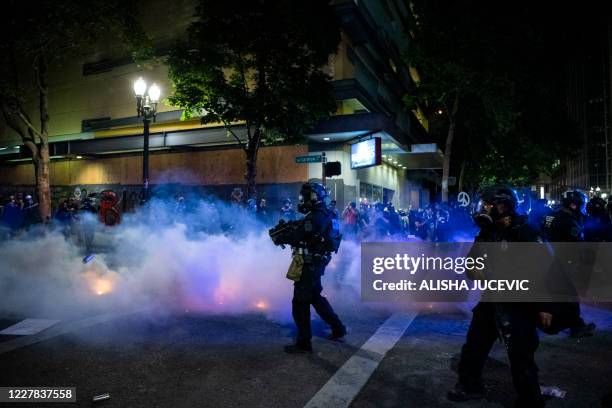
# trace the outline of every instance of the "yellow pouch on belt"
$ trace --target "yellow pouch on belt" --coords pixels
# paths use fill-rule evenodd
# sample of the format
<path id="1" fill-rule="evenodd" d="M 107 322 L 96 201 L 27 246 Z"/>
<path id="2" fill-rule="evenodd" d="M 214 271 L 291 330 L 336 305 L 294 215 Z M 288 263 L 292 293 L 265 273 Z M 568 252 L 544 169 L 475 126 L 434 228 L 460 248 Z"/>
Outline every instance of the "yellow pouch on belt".
<path id="1" fill-rule="evenodd" d="M 304 266 L 304 257 L 300 254 L 295 254 L 290 265 L 285 278 L 295 281 L 299 281 L 301 279 L 303 266 Z"/>

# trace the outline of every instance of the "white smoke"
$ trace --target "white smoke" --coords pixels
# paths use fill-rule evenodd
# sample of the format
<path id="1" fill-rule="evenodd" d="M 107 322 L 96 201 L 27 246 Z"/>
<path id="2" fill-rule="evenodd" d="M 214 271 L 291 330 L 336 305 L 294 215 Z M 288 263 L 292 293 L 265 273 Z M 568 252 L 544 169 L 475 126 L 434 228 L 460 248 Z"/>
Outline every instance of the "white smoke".
<path id="1" fill-rule="evenodd" d="M 121 225 L 114 227 L 97 226 L 93 246 L 97 256 L 85 265 L 82 260 L 86 253 L 80 240 L 84 223 L 75 225 L 67 238 L 60 230 L 35 229 L 17 238 L 0 243 L 0 310 L 18 315 L 57 316 L 90 309 L 94 310 L 150 308 L 159 311 L 185 310 L 217 314 L 261 313 L 276 320 L 287 321 L 290 317 L 292 282 L 284 277 L 291 260 L 290 250 L 274 246 L 267 233 L 268 226 L 261 223 L 243 209 L 211 200 L 200 200 L 189 203 L 188 208 L 179 211 L 174 201 L 153 200 L 147 210 L 126 217 Z M 359 245 L 344 241 L 339 254 L 335 255 L 326 275 L 331 296 L 353 302 L 359 302 Z"/>
<path id="2" fill-rule="evenodd" d="M 283 249 L 272 244 L 267 231 L 270 225 L 265 225 L 243 209 L 210 199 L 188 199 L 186 208 L 180 208 L 171 200 L 152 200 L 146 208 L 125 217 L 121 225 L 114 227 L 104 227 L 95 220 L 89 220 L 97 228 L 92 248 L 96 255 L 93 261 L 83 264 L 85 252 L 82 238 L 87 219 L 73 226 L 70 233 L 42 228 L 32 230 L 18 238 L 0 243 L 0 310 L 20 316 L 45 316 L 61 318 L 87 311 L 101 312 L 146 309 L 158 312 L 187 311 L 215 314 L 261 313 L 274 320 L 285 322 L 290 320 L 292 282 L 284 277 L 291 260 L 290 248 Z M 415 307 L 407 304 L 363 304 L 360 299 L 360 243 L 345 240 L 327 268 L 324 279 L 324 293 L 334 305 L 353 310 L 366 307 L 402 309 Z M 427 308 L 431 306 L 423 304 L 416 307 Z"/>

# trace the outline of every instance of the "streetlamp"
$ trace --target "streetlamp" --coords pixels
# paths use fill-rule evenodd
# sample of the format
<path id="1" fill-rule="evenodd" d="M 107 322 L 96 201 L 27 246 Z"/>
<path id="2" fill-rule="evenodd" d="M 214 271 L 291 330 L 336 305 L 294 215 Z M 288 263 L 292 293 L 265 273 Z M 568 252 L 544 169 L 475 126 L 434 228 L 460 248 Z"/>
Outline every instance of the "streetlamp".
<path id="1" fill-rule="evenodd" d="M 148 199 L 149 175 L 148 161 L 149 157 L 149 125 L 151 120 L 155 121 L 157 104 L 161 93 L 159 86 L 154 83 L 147 89 L 147 85 L 144 78 L 140 77 L 135 81 L 133 86 L 137 104 L 137 113 L 138 117 L 142 117 L 144 128 L 143 137 L 144 135 L 143 152 L 143 180 L 142 203 L 146 202 Z"/>

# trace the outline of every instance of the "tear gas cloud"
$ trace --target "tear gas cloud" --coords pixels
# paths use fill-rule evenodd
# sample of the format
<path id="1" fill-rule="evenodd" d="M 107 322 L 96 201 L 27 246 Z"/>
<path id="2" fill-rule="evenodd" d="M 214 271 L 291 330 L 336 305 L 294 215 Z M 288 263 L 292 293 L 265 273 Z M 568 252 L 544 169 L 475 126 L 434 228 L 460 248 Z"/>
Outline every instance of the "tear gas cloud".
<path id="1" fill-rule="evenodd" d="M 68 315 L 88 309 L 96 310 L 149 308 L 160 312 L 176 310 L 219 314 L 230 313 L 260 312 L 273 319 L 289 320 L 292 283 L 284 277 L 291 259 L 290 250 L 274 246 L 267 233 L 268 226 L 258 221 L 244 209 L 217 201 L 202 199 L 188 203 L 188 209 L 180 211 L 174 200 L 153 199 L 146 208 L 135 214 L 126 215 L 122 224 L 116 227 L 104 227 L 87 215 L 71 227 L 68 233 L 59 229 L 35 229 L 18 237 L 0 242 L 0 258 L 2 262 L 0 277 L 0 310 L 22 316 L 47 316 Z M 325 292 L 345 291 L 344 297 L 359 301 L 359 249 L 356 244 L 344 242 L 340 253 L 329 267 L 328 279 L 336 282 Z M 96 227 L 93 250 L 96 254 L 92 262 L 82 263 L 85 252 L 79 240 L 87 223 Z"/>
<path id="2" fill-rule="evenodd" d="M 59 229 L 35 229 L 16 238 L 0 242 L 0 310 L 20 316 L 44 316 L 65 317 L 88 310 L 97 311 L 135 310 L 144 308 L 161 313 L 176 311 L 188 311 L 215 314 L 261 313 L 274 320 L 289 321 L 293 283 L 284 277 L 291 260 L 290 250 L 274 246 L 268 235 L 269 225 L 258 221 L 243 208 L 210 199 L 187 200 L 187 208 L 179 209 L 174 199 L 152 199 L 146 207 L 134 214 L 127 214 L 120 226 L 103 228 L 91 215 L 85 215 L 66 232 Z M 324 280 L 324 293 L 336 304 L 353 307 L 370 307 L 360 303 L 360 245 L 345 239 L 327 268 Z M 87 253 L 79 239 L 87 225 L 94 226 L 96 232 L 93 244 L 94 259 L 85 264 L 82 259 Z"/>

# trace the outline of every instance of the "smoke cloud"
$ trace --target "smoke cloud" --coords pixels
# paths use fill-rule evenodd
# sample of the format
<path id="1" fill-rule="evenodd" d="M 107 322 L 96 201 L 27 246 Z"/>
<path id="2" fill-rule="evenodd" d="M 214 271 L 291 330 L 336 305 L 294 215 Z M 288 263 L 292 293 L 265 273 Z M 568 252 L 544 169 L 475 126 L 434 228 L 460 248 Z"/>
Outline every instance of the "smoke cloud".
<path id="1" fill-rule="evenodd" d="M 271 226 L 259 221 L 243 208 L 211 199 L 188 199 L 184 206 L 177 206 L 175 199 L 163 200 L 155 199 L 137 213 L 126 215 L 121 225 L 114 227 L 103 227 L 92 215 L 84 216 L 69 229 L 33 229 L 16 238 L 0 242 L 0 310 L 22 317 L 45 317 L 66 318 L 85 311 L 102 312 L 147 308 L 158 313 L 189 311 L 213 314 L 261 313 L 271 319 L 283 322 L 290 321 L 292 282 L 284 277 L 291 260 L 291 250 L 273 246 L 266 230 Z M 360 302 L 360 243 L 344 240 L 328 267 L 324 279 L 324 294 L 334 303 L 355 308 L 366 307 L 405 308 L 397 305 L 365 305 Z M 85 251 L 83 241 L 84 232 L 91 227 L 96 228 L 92 249 L 96 256 L 91 262 L 84 264 Z M 420 305 L 422 309 L 432 305 Z"/>

